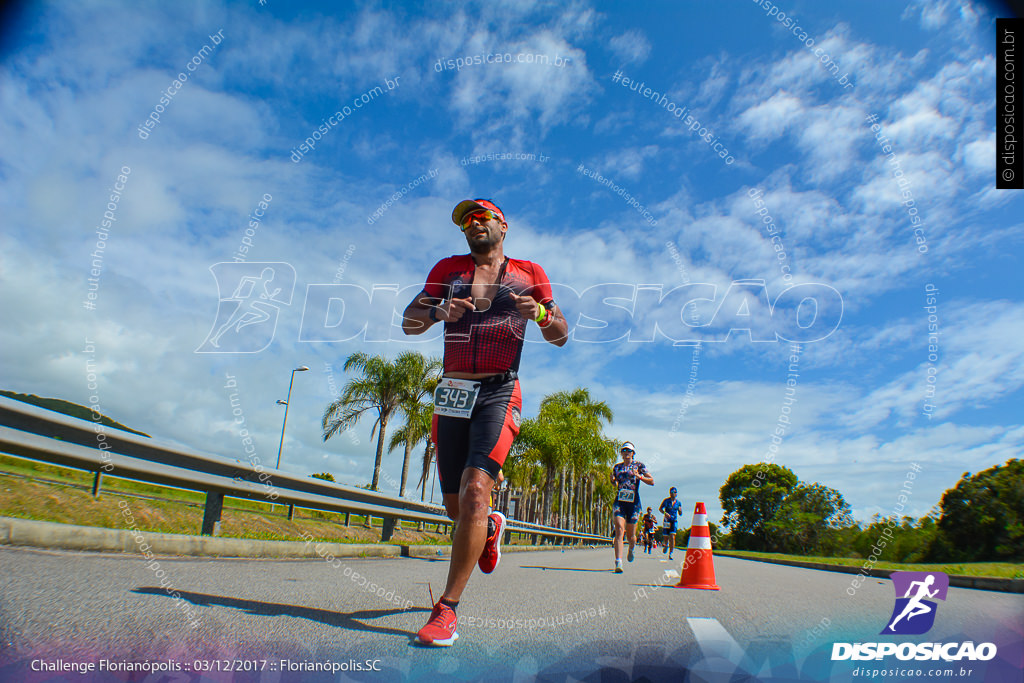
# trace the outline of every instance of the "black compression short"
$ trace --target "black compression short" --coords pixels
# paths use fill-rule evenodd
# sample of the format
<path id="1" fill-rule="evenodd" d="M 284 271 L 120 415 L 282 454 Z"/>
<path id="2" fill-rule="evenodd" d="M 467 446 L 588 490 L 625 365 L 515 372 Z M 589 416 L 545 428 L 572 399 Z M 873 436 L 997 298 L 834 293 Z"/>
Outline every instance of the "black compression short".
<path id="1" fill-rule="evenodd" d="M 432 439 L 437 449 L 437 465 L 442 494 L 459 494 L 463 470 L 472 467 L 482 470 L 496 480 L 514 439 L 518 433 L 521 416 L 521 397 L 518 379 L 513 378 L 495 382 L 483 382 L 470 419 L 447 416 L 434 415 L 432 422 Z"/>

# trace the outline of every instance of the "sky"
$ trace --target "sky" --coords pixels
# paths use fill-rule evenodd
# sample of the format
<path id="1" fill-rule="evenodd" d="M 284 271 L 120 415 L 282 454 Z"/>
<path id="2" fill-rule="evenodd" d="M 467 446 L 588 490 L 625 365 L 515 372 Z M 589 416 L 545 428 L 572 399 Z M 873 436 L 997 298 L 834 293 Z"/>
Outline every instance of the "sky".
<path id="1" fill-rule="evenodd" d="M 0 286 L 3 290 L 0 388 L 94 405 L 121 423 L 189 448 L 246 461 L 240 429 L 251 432 L 261 464 L 275 462 L 289 382 L 295 372 L 280 469 L 303 475 L 327 471 L 346 484 L 366 485 L 373 468 L 372 418 L 324 443 L 319 425 L 324 409 L 349 378 L 340 368 L 350 354 L 443 353 L 438 333 L 406 339 L 394 323 L 438 259 L 468 250 L 449 214 L 460 199 L 492 197 L 509 219 L 505 254 L 543 265 L 574 335 L 562 349 L 543 343 L 531 325 L 520 370 L 525 416 L 534 416 L 544 395 L 584 385 L 615 412 L 607 435 L 632 442 L 657 481 L 640 495 L 654 505 L 675 485 L 686 509 L 703 500 L 713 521 L 722 517 L 717 492 L 729 474 L 747 463 L 775 462 L 842 493 L 860 521 L 877 514 L 926 515 L 961 477 L 1021 455 L 1024 313 L 1021 268 L 1024 192 L 995 189 L 995 15 L 988 4 L 948 2 L 700 2 L 292 3 L 266 2 L 28 3 L 8 18 L 0 58 Z M 397 492 L 402 452 L 384 456 L 381 490 Z M 902 511 L 897 499 L 915 462 L 919 468 Z M 234 310 L 251 314 L 240 328 Z"/>

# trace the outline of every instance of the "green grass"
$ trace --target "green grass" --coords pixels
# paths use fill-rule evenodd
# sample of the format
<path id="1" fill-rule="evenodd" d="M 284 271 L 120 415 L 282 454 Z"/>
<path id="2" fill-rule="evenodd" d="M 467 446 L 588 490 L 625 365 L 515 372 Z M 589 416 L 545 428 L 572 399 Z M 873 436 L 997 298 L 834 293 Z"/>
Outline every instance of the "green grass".
<path id="1" fill-rule="evenodd" d="M 93 474 L 86 472 L 0 454 L 0 516 L 123 530 L 127 526 L 118 503 L 126 501 L 139 529 L 159 533 L 200 534 L 205 494 L 103 475 L 100 496 L 94 499 L 91 494 Z M 287 506 L 265 502 L 231 498 L 225 498 L 220 537 L 272 540 L 303 540 L 310 537 L 318 541 L 348 543 L 379 543 L 381 519 L 375 519 L 373 528 L 365 528 L 366 516 L 353 514 L 347 527 L 344 514 L 296 508 L 294 521 L 287 520 Z M 441 545 L 450 543 L 449 536 L 431 531 L 417 532 L 415 522 L 402 522 L 389 543 Z"/>
<path id="2" fill-rule="evenodd" d="M 935 571 L 953 575 L 1005 578 L 1024 578 L 1024 563 L 993 562 L 917 564 L 885 562 L 875 563 L 874 568 L 886 570 L 919 571 Z M 843 566 L 863 566 L 867 560 L 852 558 L 818 557 L 747 551 L 725 550 L 721 552 L 744 557 L 772 559 L 780 559 L 820 563 Z"/>

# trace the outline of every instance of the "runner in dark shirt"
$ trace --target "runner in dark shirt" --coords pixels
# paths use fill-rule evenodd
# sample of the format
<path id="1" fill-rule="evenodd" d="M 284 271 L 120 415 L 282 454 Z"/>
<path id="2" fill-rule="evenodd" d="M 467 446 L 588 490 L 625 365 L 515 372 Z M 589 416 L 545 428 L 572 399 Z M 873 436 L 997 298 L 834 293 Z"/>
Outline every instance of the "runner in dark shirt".
<path id="1" fill-rule="evenodd" d="M 642 534 L 644 547 L 647 554 L 651 553 L 654 540 L 654 531 L 656 523 L 656 518 L 649 506 L 643 518 L 644 526 Z"/>
<path id="2" fill-rule="evenodd" d="M 508 227 L 503 211 L 487 199 L 461 201 L 454 209 L 451 220 L 463 230 L 471 254 L 444 258 L 433 267 L 422 291 L 405 310 L 403 324 L 405 334 L 422 334 L 435 322 L 444 321 L 444 374 L 435 397 L 432 438 L 437 448 L 437 466 L 444 503 L 449 517 L 457 521 L 446 587 L 425 625 L 416 636 L 426 645 L 451 645 L 458 638 L 455 610 L 476 563 L 485 574 L 493 571 L 500 559 L 500 543 L 506 518 L 499 512 L 488 513 L 489 496 L 521 422 L 521 398 L 517 373 L 528 320 L 536 321 L 545 340 L 560 347 L 567 341 L 567 322 L 552 298 L 550 284 L 542 268 L 532 262 L 504 257 L 503 243 Z"/>
<path id="3" fill-rule="evenodd" d="M 611 476 L 612 481 L 616 488 L 615 500 L 613 504 L 613 517 L 615 528 L 615 564 L 614 573 L 623 573 L 621 558 L 624 534 L 629 540 L 628 561 L 632 562 L 634 558 L 634 547 L 636 543 L 635 528 L 642 509 L 639 493 L 639 485 L 641 481 L 652 486 L 655 480 L 643 463 L 633 461 L 635 449 L 632 443 L 627 441 L 622 446 L 620 452 L 623 461 L 614 465 Z"/>

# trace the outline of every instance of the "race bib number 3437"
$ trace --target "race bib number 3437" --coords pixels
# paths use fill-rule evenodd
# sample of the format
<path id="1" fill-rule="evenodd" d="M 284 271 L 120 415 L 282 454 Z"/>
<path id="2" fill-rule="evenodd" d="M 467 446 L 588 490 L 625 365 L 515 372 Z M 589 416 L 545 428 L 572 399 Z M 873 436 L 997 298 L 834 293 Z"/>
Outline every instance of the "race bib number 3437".
<path id="1" fill-rule="evenodd" d="M 480 383 L 472 380 L 467 380 L 447 378 L 443 378 L 434 393 L 434 414 L 453 417 L 467 418 L 471 416 L 474 405 L 479 393 Z"/>

